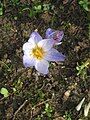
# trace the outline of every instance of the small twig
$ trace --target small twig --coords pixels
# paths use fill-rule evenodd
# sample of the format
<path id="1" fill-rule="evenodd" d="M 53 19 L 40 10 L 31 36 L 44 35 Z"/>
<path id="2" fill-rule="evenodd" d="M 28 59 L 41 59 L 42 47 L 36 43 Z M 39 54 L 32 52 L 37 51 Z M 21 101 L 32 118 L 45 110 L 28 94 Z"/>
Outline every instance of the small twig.
<path id="1" fill-rule="evenodd" d="M 0 102 L 4 100 L 6 98 L 4 97 L 0 99 Z"/>
<path id="2" fill-rule="evenodd" d="M 35 69 L 34 66 L 31 71 L 31 77 L 32 77 Z"/>
<path id="3" fill-rule="evenodd" d="M 45 85 L 45 80 L 42 86 L 39 90 L 39 91 L 43 89 Z"/>
<path id="4" fill-rule="evenodd" d="M 52 99 L 47 99 L 47 100 L 37 104 L 36 105 L 32 107 L 31 114 L 31 119 L 29 120 L 32 120 L 33 116 L 34 118 L 34 114 L 33 114 L 35 109 L 38 107 L 40 107 L 47 102 L 51 100 Z"/>
<path id="5" fill-rule="evenodd" d="M 41 26 L 43 22 L 44 21 L 41 21 L 38 26 L 36 30 L 34 31 L 38 31 L 38 30 Z"/>
<path id="6" fill-rule="evenodd" d="M 0 64 L 4 64 L 8 69 L 10 69 L 6 63 L 2 61 L 0 61 Z"/>
<path id="7" fill-rule="evenodd" d="M 33 110 L 37 107 L 42 105 L 47 102 L 51 100 L 52 99 L 47 99 L 47 100 L 42 102 L 38 104 L 33 107 L 32 106 L 32 110 Z"/>
<path id="8" fill-rule="evenodd" d="M 33 109 L 34 111 L 36 107 L 38 107 L 51 100 L 52 99 L 47 99 L 47 100 L 42 102 L 38 104 L 33 107 L 31 105 L 31 115 L 30 120 L 32 120 L 33 114 Z M 15 118 L 18 112 L 25 106 L 28 101 L 29 100 L 25 100 L 23 104 L 18 108 L 14 114 L 13 119 L 11 120 L 15 120 Z"/>
<path id="9" fill-rule="evenodd" d="M 25 100 L 23 104 L 18 108 L 14 114 L 13 119 L 14 120 L 15 120 L 15 118 L 18 112 L 25 106 L 28 101 L 29 100 Z"/>

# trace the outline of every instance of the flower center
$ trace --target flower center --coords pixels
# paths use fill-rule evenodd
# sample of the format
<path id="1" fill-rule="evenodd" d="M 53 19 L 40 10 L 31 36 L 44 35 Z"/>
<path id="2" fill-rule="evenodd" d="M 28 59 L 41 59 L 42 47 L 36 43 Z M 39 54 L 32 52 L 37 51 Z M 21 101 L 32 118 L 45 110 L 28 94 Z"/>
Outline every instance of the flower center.
<path id="1" fill-rule="evenodd" d="M 32 52 L 33 56 L 39 60 L 40 60 L 44 57 L 44 53 L 45 53 L 42 47 L 40 47 L 36 46 L 36 47 L 32 49 Z"/>

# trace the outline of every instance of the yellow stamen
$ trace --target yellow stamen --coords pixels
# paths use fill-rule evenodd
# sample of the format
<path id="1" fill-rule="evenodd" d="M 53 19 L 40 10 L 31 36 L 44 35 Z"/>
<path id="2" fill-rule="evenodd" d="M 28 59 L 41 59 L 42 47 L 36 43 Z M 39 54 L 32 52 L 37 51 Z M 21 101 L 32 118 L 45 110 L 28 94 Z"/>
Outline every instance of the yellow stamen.
<path id="1" fill-rule="evenodd" d="M 40 60 L 44 57 L 44 53 L 45 53 L 42 47 L 40 47 L 36 46 L 36 47 L 32 49 L 32 55 L 39 60 Z"/>

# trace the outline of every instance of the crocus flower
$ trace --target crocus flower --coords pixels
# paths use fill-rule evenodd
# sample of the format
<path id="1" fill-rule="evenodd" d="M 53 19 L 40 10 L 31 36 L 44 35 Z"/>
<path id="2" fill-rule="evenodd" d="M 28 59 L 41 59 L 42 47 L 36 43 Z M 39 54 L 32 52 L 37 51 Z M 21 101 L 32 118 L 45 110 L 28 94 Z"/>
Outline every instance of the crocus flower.
<path id="1" fill-rule="evenodd" d="M 29 42 L 26 42 L 23 46 L 24 55 L 23 56 L 23 63 L 25 67 L 32 67 L 34 66 L 36 70 L 40 73 L 45 74 L 46 74 L 50 71 L 48 71 L 49 63 L 48 61 L 64 61 L 65 57 L 62 53 L 58 52 L 57 50 L 53 48 L 54 41 L 51 39 L 42 39 L 42 37 L 38 34 L 39 33 L 35 31 L 35 32 L 32 33 L 28 41 Z"/>
<path id="2" fill-rule="evenodd" d="M 57 45 L 58 45 L 62 43 L 61 41 L 64 35 L 63 31 L 55 30 L 54 30 L 50 28 L 49 27 L 46 31 L 46 38 L 49 39 L 53 39 L 54 40 L 54 44 Z"/>

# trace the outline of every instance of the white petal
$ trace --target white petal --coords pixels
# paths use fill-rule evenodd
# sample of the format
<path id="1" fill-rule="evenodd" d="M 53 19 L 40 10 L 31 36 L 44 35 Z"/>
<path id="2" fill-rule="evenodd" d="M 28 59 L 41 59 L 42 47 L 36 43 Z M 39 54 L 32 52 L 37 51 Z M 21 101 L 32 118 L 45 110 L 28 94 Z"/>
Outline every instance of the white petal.
<path id="1" fill-rule="evenodd" d="M 35 67 L 38 72 L 44 74 L 48 74 L 48 70 L 49 64 L 46 60 L 39 60 L 41 61 L 36 61 Z"/>
<path id="2" fill-rule="evenodd" d="M 28 51 L 34 47 L 35 46 L 31 43 L 27 42 L 23 45 L 23 50 L 26 51 L 27 50 Z"/>
<path id="3" fill-rule="evenodd" d="M 31 67 L 35 65 L 35 61 L 33 57 L 29 57 L 25 55 L 23 57 L 23 63 L 25 67 Z"/>
<path id="4" fill-rule="evenodd" d="M 47 53 L 45 57 L 46 60 L 51 61 L 64 61 L 65 60 L 65 56 L 61 53 L 56 50 L 57 49 L 51 48 L 53 49 L 50 49 Z"/>
<path id="5" fill-rule="evenodd" d="M 29 40 L 28 41 L 28 42 L 36 44 L 43 39 L 42 38 L 38 33 L 39 32 L 34 31 L 30 36 Z"/>
<path id="6" fill-rule="evenodd" d="M 46 51 L 50 50 L 53 46 L 54 44 L 54 40 L 52 39 L 45 39 L 41 40 L 38 44 L 38 46 L 44 48 L 45 52 Z"/>

